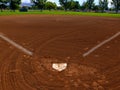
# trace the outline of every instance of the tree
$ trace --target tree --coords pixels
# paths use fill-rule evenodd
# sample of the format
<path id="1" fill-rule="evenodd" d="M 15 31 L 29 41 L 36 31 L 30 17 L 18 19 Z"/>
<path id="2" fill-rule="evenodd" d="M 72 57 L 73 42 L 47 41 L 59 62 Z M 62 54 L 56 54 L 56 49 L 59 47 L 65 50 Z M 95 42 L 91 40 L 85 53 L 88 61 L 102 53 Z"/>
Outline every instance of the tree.
<path id="1" fill-rule="evenodd" d="M 99 0 L 99 6 L 101 11 L 104 12 L 106 10 L 108 10 L 108 0 Z"/>
<path id="2" fill-rule="evenodd" d="M 71 10 L 75 9 L 73 10 L 78 9 L 80 8 L 80 5 L 78 1 L 68 0 L 70 1 L 64 0 L 59 0 L 61 6 L 64 7 L 65 11 L 67 11 L 67 9 Z"/>
<path id="3" fill-rule="evenodd" d="M 99 5 L 94 5 L 93 9 L 91 10 L 95 10 L 93 11 L 97 12 L 99 11 Z"/>
<path id="4" fill-rule="evenodd" d="M 87 0 L 88 5 L 87 3 L 88 6 L 88 10 L 91 11 L 91 10 L 94 5 L 94 0 Z"/>
<path id="5" fill-rule="evenodd" d="M 10 9 L 14 11 L 19 8 L 20 3 L 21 5 L 21 0 L 11 0 L 9 1 L 10 5 Z"/>
<path id="6" fill-rule="evenodd" d="M 54 9 L 58 8 L 57 7 L 56 3 L 53 3 L 49 1 L 45 3 L 45 9 L 50 9 L 48 10 Z"/>
<path id="7" fill-rule="evenodd" d="M 94 2 L 94 0 L 88 0 L 84 2 L 83 3 L 81 7 L 81 9 L 87 11 L 87 10 L 91 11 L 95 5 Z"/>
<path id="8" fill-rule="evenodd" d="M 64 7 L 65 11 L 67 11 L 67 5 L 68 1 L 66 0 L 59 0 L 61 6 Z"/>
<path id="9" fill-rule="evenodd" d="M 83 2 L 82 6 L 80 7 L 82 11 L 86 11 L 88 7 L 88 2 Z"/>
<path id="10" fill-rule="evenodd" d="M 67 7 L 71 10 L 76 10 L 80 8 L 80 5 L 78 1 L 70 1 L 67 3 Z"/>
<path id="11" fill-rule="evenodd" d="M 36 6 L 42 11 L 45 5 L 45 2 L 48 0 L 31 0 L 35 5 Z"/>
<path id="12" fill-rule="evenodd" d="M 8 0 L 0 0 L 0 8 L 2 13 L 3 9 L 4 8 L 6 7 L 6 2 L 7 4 Z"/>
<path id="13" fill-rule="evenodd" d="M 112 0 L 112 4 L 114 5 L 116 13 L 118 13 L 118 11 L 120 7 L 120 0 Z"/>

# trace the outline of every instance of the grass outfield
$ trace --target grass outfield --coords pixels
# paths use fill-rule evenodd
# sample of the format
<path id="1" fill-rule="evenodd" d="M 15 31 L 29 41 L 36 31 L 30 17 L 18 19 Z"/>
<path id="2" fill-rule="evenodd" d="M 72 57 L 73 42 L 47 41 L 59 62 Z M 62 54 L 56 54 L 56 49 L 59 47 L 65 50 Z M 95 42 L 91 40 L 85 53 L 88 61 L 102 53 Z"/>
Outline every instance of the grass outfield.
<path id="1" fill-rule="evenodd" d="M 120 17 L 120 14 L 115 14 L 105 13 L 101 13 L 87 12 L 78 12 L 66 11 L 68 12 L 62 11 L 50 11 L 44 10 L 43 12 L 37 11 L 21 12 L 18 11 L 14 12 L 6 11 L 0 12 L 0 16 L 7 15 L 21 15 L 25 14 L 23 15 L 28 14 L 40 14 L 53 15 L 74 15 L 87 16 L 97 16 L 110 17 Z"/>

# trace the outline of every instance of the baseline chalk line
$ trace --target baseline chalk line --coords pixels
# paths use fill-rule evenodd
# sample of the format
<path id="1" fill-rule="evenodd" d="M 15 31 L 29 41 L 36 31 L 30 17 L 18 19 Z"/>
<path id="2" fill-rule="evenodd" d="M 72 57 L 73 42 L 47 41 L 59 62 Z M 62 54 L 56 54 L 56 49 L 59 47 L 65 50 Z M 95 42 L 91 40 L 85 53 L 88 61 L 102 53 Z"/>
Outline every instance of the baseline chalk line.
<path id="1" fill-rule="evenodd" d="M 85 57 L 92 53 L 93 52 L 100 47 L 107 43 L 115 38 L 120 35 L 120 32 L 119 32 L 115 34 L 111 37 L 105 40 L 91 49 L 87 52 L 83 54 L 83 57 Z"/>
<path id="2" fill-rule="evenodd" d="M 0 38 L 1 38 L 12 45 L 26 54 L 32 56 L 33 54 L 34 53 L 26 49 L 12 40 L 7 37 L 2 33 L 0 33 Z"/>

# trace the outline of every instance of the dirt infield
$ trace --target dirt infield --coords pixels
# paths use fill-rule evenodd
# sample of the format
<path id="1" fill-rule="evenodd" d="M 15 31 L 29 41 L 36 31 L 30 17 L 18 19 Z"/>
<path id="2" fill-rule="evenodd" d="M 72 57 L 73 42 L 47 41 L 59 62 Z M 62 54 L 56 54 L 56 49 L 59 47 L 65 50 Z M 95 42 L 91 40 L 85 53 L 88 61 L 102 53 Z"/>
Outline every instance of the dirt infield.
<path id="1" fill-rule="evenodd" d="M 40 15 L 23 15 L 19 16 L 0 16 L 0 33 L 4 34 L 4 35 L 33 53 L 33 56 L 26 55 L 26 54 L 1 38 L 0 39 L 0 90 L 119 90 L 120 88 L 120 35 L 115 38 L 94 51 L 84 58 L 83 55 L 85 53 L 98 44 L 105 40 L 109 38 L 120 31 L 120 19 L 118 18 L 91 17 L 87 16 L 66 16 Z M 64 62 L 68 63 L 68 68 L 61 72 L 56 71 L 52 67 L 52 63 L 64 63 Z"/>

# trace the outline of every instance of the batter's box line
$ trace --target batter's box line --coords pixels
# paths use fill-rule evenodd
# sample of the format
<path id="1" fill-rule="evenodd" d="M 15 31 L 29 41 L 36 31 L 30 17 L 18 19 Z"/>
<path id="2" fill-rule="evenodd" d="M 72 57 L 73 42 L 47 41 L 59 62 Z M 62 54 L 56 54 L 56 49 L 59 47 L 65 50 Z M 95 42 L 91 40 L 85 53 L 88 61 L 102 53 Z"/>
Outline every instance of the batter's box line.
<path id="1" fill-rule="evenodd" d="M 28 50 L 22 46 L 18 44 L 9 38 L 5 36 L 6 35 L 0 32 L 0 38 L 1 38 L 5 41 L 9 43 L 13 46 L 20 50 L 26 54 L 32 56 L 33 54 L 34 53 Z"/>
<path id="2" fill-rule="evenodd" d="M 109 42 L 120 35 L 120 30 L 119 32 L 115 34 L 109 38 L 100 43 L 85 53 L 84 52 L 83 57 L 85 57 L 89 55 L 99 48 L 105 44 Z"/>

